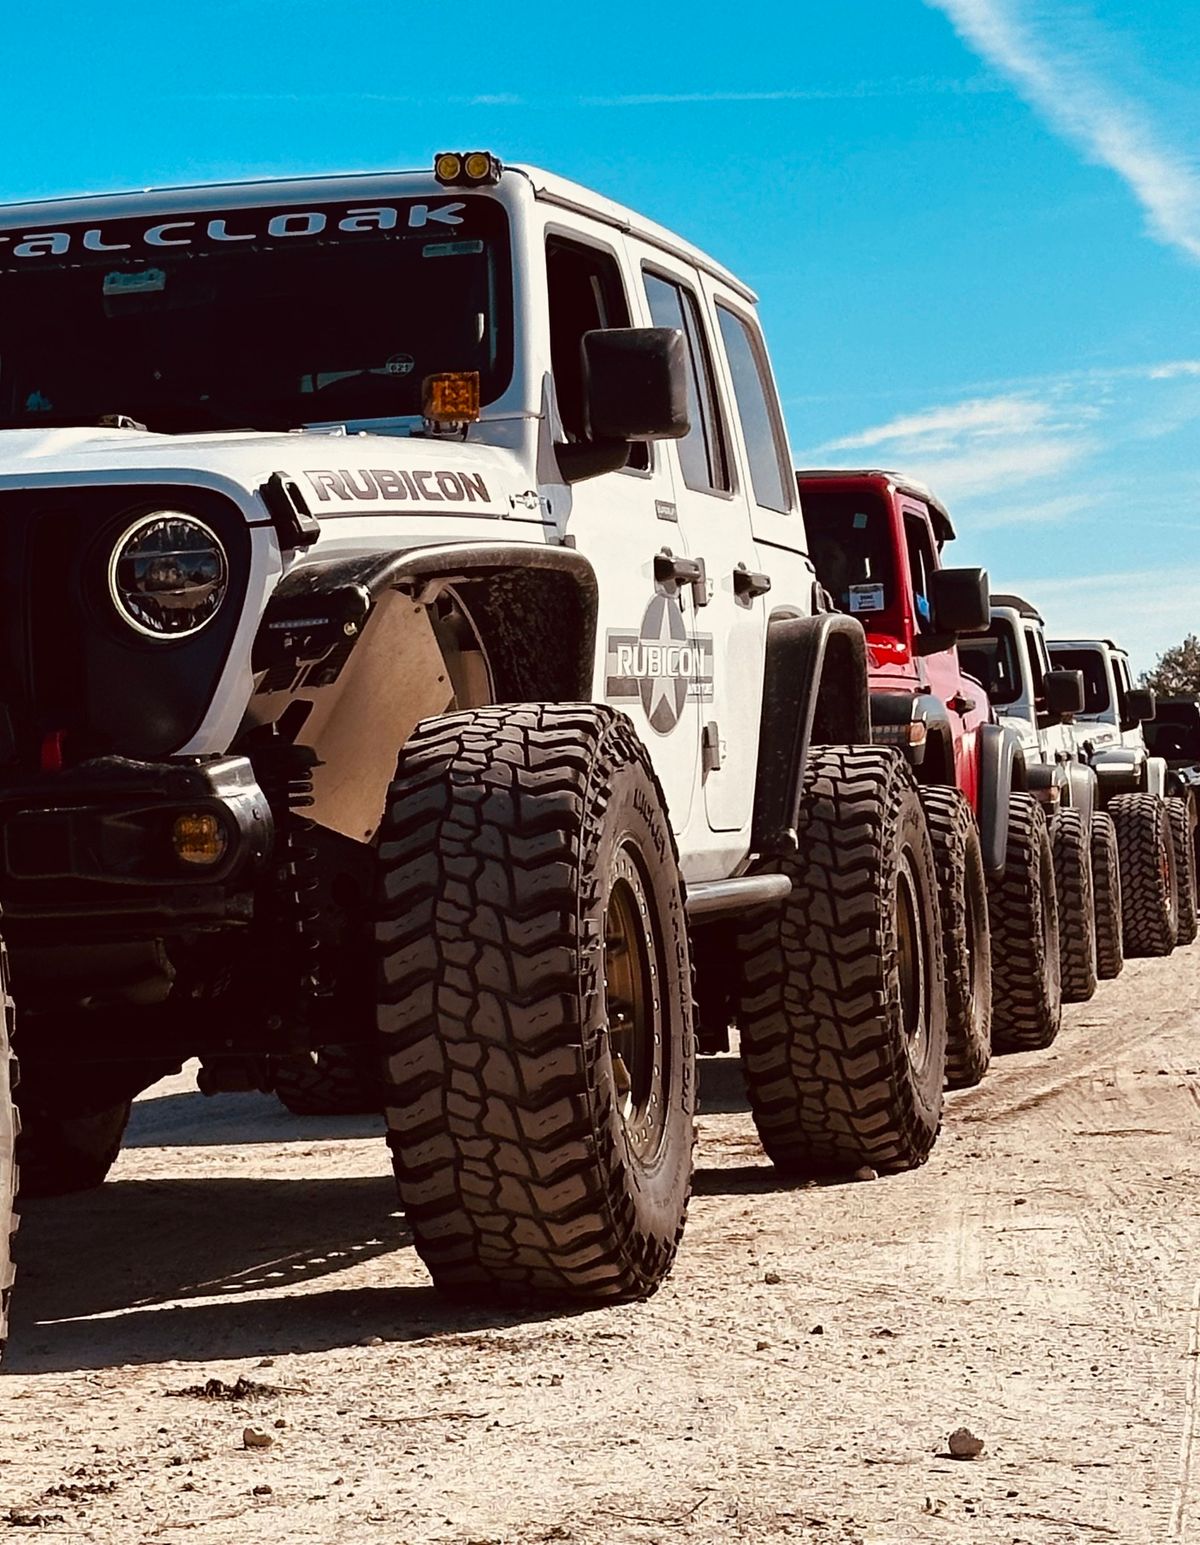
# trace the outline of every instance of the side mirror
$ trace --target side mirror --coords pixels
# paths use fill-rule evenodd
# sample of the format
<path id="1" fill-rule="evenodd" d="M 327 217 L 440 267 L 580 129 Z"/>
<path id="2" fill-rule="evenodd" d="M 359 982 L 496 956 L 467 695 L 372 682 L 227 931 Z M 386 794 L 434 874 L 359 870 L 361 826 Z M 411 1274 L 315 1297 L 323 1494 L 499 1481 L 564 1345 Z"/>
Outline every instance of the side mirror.
<path id="1" fill-rule="evenodd" d="M 990 626 L 990 585 L 987 572 L 979 568 L 949 568 L 935 570 L 930 577 L 930 593 L 929 599 L 933 632 L 940 635 L 973 634 L 987 632 Z"/>
<path id="2" fill-rule="evenodd" d="M 670 328 L 615 328 L 588 331 L 582 338 L 583 384 L 589 439 L 581 443 L 555 447 L 562 473 L 569 483 L 624 466 L 630 442 L 684 437 L 689 431 L 686 344 L 682 330 Z"/>
<path id="3" fill-rule="evenodd" d="M 1044 676 L 1044 695 L 1047 714 L 1052 721 L 1059 722 L 1083 711 L 1085 700 L 1084 678 L 1081 670 L 1052 669 Z"/>
<path id="4" fill-rule="evenodd" d="M 1156 693 L 1150 689 L 1131 689 L 1126 694 L 1126 716 L 1132 721 L 1127 727 L 1132 728 L 1140 723 L 1153 720 L 1156 716 Z"/>

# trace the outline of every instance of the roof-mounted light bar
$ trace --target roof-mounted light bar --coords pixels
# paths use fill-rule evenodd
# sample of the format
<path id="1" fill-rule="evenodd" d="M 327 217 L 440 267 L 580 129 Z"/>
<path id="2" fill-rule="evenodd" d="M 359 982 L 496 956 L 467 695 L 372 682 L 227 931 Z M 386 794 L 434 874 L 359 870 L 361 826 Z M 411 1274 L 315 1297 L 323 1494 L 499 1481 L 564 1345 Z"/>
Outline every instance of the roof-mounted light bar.
<path id="1" fill-rule="evenodd" d="M 488 151 L 473 151 L 469 152 L 442 152 L 434 157 L 434 175 L 439 184 L 449 187 L 472 186 L 493 186 L 499 183 L 503 169 L 500 159 Z"/>

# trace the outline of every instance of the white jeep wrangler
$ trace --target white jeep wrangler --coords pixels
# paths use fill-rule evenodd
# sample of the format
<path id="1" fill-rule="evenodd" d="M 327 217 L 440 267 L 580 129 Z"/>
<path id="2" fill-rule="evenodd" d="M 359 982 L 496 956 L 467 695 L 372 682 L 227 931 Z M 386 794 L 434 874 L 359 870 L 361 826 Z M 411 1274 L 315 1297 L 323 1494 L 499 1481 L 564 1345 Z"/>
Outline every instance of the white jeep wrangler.
<path id="1" fill-rule="evenodd" d="M 1050 655 L 1056 667 L 1080 671 L 1084 684 L 1084 704 L 1073 725 L 1080 753 L 1097 775 L 1099 800 L 1114 819 L 1121 859 L 1123 930 L 1126 955 L 1168 955 L 1177 944 L 1191 942 L 1197 934 L 1195 862 L 1188 802 L 1168 795 L 1166 761 L 1149 753 L 1141 725 L 1155 715 L 1155 693 L 1133 685 L 1126 652 L 1108 639 L 1050 641 Z"/>
<path id="2" fill-rule="evenodd" d="M 856 620 L 818 611 L 789 449 L 751 291 L 672 233 L 570 182 L 481 153 L 440 155 L 433 172 L 316 178 L 77 199 L 0 210 L 0 580 L 5 592 L 0 740 L 0 887 L 18 1004 L 24 1184 L 46 1192 L 98 1183 L 117 1154 L 132 1095 L 186 1057 L 200 1057 L 204 1089 L 271 1088 L 325 1052 L 376 1058 L 400 1194 L 417 1246 L 439 1286 L 631 1296 L 653 1291 L 674 1259 L 690 1188 L 696 1084 L 693 974 L 712 1046 L 737 1022 L 754 1115 L 770 1156 L 783 1168 L 906 1167 L 926 1157 L 940 1125 L 946 1020 L 933 855 L 913 781 L 898 752 L 870 747 L 863 634 Z"/>
<path id="3" fill-rule="evenodd" d="M 1074 718 L 1084 707 L 1084 682 L 1079 670 L 1052 667 L 1040 612 L 1024 598 L 1010 594 L 993 594 L 989 633 L 962 641 L 959 652 L 963 667 L 983 683 L 1000 723 L 1015 734 L 1021 749 L 1025 785 L 1041 802 L 1049 823 L 1058 902 L 1060 969 L 1064 1002 L 1089 1001 L 1100 979 L 1116 977 L 1122 969 L 1121 900 L 1117 840 L 1111 817 L 1099 807 L 1096 775 L 1078 747 Z"/>

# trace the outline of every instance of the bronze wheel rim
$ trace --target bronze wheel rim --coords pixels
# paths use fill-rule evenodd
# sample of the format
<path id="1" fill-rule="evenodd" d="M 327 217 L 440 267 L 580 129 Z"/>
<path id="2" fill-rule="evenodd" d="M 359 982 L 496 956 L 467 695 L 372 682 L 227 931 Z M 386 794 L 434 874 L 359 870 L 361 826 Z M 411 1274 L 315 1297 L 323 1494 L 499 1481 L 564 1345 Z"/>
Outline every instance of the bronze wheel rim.
<path id="1" fill-rule="evenodd" d="M 604 980 L 607 1038 L 617 1110 L 631 1148 L 641 1162 L 650 1162 L 661 1149 L 666 1125 L 665 1075 L 666 1063 L 659 950 L 648 885 L 632 850 L 624 844 L 614 858 L 605 915 Z"/>

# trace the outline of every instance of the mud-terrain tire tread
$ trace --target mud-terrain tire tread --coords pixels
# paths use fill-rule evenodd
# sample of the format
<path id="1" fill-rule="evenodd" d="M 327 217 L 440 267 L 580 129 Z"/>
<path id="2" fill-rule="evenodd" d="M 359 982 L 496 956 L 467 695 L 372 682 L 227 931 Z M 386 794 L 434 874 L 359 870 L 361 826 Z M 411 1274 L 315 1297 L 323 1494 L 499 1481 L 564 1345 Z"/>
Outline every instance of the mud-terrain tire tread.
<path id="1" fill-rule="evenodd" d="M 940 1130 L 945 1072 L 945 999 L 936 875 L 932 845 L 912 773 L 898 753 L 882 748 L 819 746 L 809 753 L 797 830 L 798 851 L 777 865 L 792 881 L 792 893 L 782 905 L 747 913 L 739 933 L 740 972 L 738 1018 L 746 1083 L 759 1136 L 775 1166 L 787 1173 L 840 1173 L 866 1165 L 880 1171 L 901 1171 L 925 1162 Z M 918 1073 L 909 1055 L 899 1007 L 897 925 L 892 902 L 901 838 L 905 831 L 915 856 L 930 999 L 927 1051 Z"/>
<path id="2" fill-rule="evenodd" d="M 1095 811 L 1091 820 L 1092 867 L 1095 916 L 1097 973 L 1100 980 L 1112 980 L 1121 974 L 1124 962 L 1122 942 L 1122 906 L 1119 855 L 1115 827 L 1107 812 Z"/>
<path id="3" fill-rule="evenodd" d="M 1166 957 L 1175 946 L 1176 918 L 1176 886 L 1174 878 L 1165 882 L 1161 860 L 1164 845 L 1174 871 L 1174 851 L 1165 799 L 1144 792 L 1119 795 L 1107 806 L 1116 830 L 1121 875 L 1123 951 L 1126 957 Z"/>
<path id="4" fill-rule="evenodd" d="M 1188 813 L 1188 802 L 1182 798 L 1173 795 L 1166 800 L 1174 850 L 1178 892 L 1176 926 L 1176 945 L 1187 945 L 1194 942 L 1200 929 L 1197 913 L 1197 885 L 1195 851 Z"/>
<path id="5" fill-rule="evenodd" d="M 118 1156 L 132 1108 L 132 1099 L 123 1100 L 95 1111 L 67 1113 L 57 1108 L 52 1098 L 32 1102 L 18 1093 L 21 1127 L 17 1143 L 21 1195 L 28 1197 L 51 1197 L 90 1190 L 102 1185 Z"/>
<path id="6" fill-rule="evenodd" d="M 1058 912 L 1062 1001 L 1066 1003 L 1086 1002 L 1093 997 L 1098 983 L 1096 956 L 1095 912 L 1089 823 L 1081 810 L 1064 806 L 1051 822 L 1051 845 L 1053 854 Z"/>
<path id="7" fill-rule="evenodd" d="M 994 1050 L 1006 1052 L 1041 1049 L 1053 1043 L 1062 1022 L 1057 903 L 1049 833 L 1043 812 L 1031 794 L 1014 790 L 1010 795 L 1005 869 L 988 887 L 992 945 L 993 1015 L 992 1034 Z"/>
<path id="8" fill-rule="evenodd" d="M 629 720 L 602 705 L 531 705 L 479 708 L 418 724 L 400 755 L 380 834 L 377 946 L 385 1114 L 399 1193 L 419 1252 L 439 1288 L 462 1297 L 501 1292 L 630 1300 L 651 1294 L 670 1270 L 686 1220 L 694 1144 L 695 1046 L 689 947 L 676 848 L 649 758 Z M 621 810 L 622 833 L 636 825 L 631 800 L 656 836 L 652 881 L 657 898 L 664 1033 L 676 1058 L 664 1147 L 648 1169 L 637 1171 L 617 1116 L 604 1012 L 604 883 L 599 859 Z"/>
<path id="9" fill-rule="evenodd" d="M 991 953 L 985 870 L 977 823 L 968 801 L 958 789 L 943 786 L 923 786 L 919 793 L 932 840 L 937 873 L 946 967 L 947 1035 L 946 1086 L 950 1089 L 973 1087 L 983 1080 L 991 1059 Z M 968 927 L 968 906 L 974 907 L 974 930 Z M 969 948 L 970 932 L 974 932 L 974 951 Z"/>
<path id="10" fill-rule="evenodd" d="M 376 1058 L 371 1053 L 348 1047 L 326 1047 L 313 1052 L 308 1060 L 283 1061 L 274 1069 L 274 1091 L 281 1103 L 293 1114 L 299 1116 L 350 1115 L 377 1113 L 382 1109 L 383 1095 Z"/>

